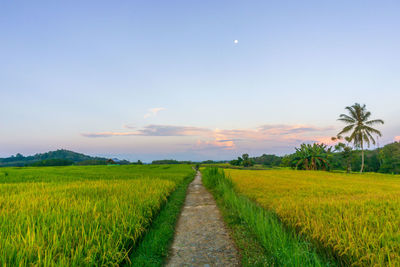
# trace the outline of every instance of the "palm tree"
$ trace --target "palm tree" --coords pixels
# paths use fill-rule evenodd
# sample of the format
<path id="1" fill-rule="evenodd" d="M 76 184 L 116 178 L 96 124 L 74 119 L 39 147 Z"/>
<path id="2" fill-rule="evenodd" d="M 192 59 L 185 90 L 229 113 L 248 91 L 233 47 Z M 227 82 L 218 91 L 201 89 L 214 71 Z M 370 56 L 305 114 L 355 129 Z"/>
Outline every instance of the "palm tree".
<path id="1" fill-rule="evenodd" d="M 306 170 L 310 169 L 309 168 L 309 164 L 310 152 L 306 144 L 301 144 L 300 148 L 295 148 L 296 150 L 293 161 L 294 166 L 295 164 L 296 169 L 300 169 L 298 168 L 301 167 Z"/>
<path id="2" fill-rule="evenodd" d="M 349 133 L 348 140 L 353 143 L 355 147 L 361 149 L 362 161 L 360 172 L 362 174 L 364 167 L 364 146 L 365 144 L 369 147 L 371 143 L 375 145 L 375 140 L 372 135 L 373 133 L 379 136 L 383 136 L 380 131 L 372 127 L 373 125 L 380 124 L 384 124 L 384 121 L 380 119 L 370 120 L 371 112 L 366 110 L 366 104 L 362 105 L 355 103 L 354 105 L 344 108 L 348 111 L 348 115 L 344 114 L 340 115 L 338 120 L 343 122 L 348 125 L 344 127 L 341 132 L 338 133 L 338 136 Z"/>

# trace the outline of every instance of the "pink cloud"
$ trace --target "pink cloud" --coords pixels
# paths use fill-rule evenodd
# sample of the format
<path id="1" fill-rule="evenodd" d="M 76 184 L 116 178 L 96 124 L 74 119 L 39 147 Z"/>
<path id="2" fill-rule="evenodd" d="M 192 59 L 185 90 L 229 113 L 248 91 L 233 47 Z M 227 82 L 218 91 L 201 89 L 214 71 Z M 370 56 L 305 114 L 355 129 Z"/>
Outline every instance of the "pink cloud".
<path id="1" fill-rule="evenodd" d="M 218 129 L 214 130 L 212 136 L 213 140 L 197 140 L 196 146 L 199 148 L 206 148 L 215 147 L 230 150 L 234 149 L 236 146 L 233 139 L 229 139 L 229 137 L 223 133 L 224 132 Z"/>
<path id="2" fill-rule="evenodd" d="M 400 136 L 395 136 L 394 139 L 394 141 L 399 142 L 400 142 Z"/>
<path id="3" fill-rule="evenodd" d="M 228 149 L 235 149 L 239 147 L 244 148 L 253 148 L 257 149 L 261 146 L 296 146 L 303 142 L 315 142 L 324 143 L 329 145 L 333 144 L 330 138 L 333 127 L 317 127 L 309 125 L 300 125 L 264 125 L 255 128 L 241 129 L 217 129 L 213 130 L 208 128 L 188 126 L 154 125 L 149 125 L 135 131 L 119 132 L 103 132 L 82 134 L 83 136 L 92 138 L 97 137 L 130 136 L 195 136 L 199 138 L 194 146 L 200 149 L 213 148 Z"/>
<path id="4" fill-rule="evenodd" d="M 320 144 L 324 144 L 330 146 L 331 146 L 337 143 L 339 141 L 332 141 L 332 137 L 328 136 L 322 136 L 314 138 L 316 142 Z"/>
<path id="5" fill-rule="evenodd" d="M 289 142 L 310 141 L 315 140 L 319 141 L 322 137 L 325 142 L 329 138 L 328 135 L 322 135 L 325 134 L 333 129 L 332 127 L 318 128 L 318 127 L 303 125 L 266 125 L 253 129 L 220 130 L 219 133 L 224 134 L 227 139 L 233 139 L 245 141 L 268 141 L 285 142 Z"/>
<path id="6" fill-rule="evenodd" d="M 212 131 L 206 128 L 195 127 L 187 126 L 181 126 L 159 125 L 149 125 L 140 129 L 135 131 L 123 132 L 109 132 L 87 133 L 83 133 L 82 136 L 93 138 L 100 137 L 125 136 L 191 136 L 206 135 L 212 133 Z"/>

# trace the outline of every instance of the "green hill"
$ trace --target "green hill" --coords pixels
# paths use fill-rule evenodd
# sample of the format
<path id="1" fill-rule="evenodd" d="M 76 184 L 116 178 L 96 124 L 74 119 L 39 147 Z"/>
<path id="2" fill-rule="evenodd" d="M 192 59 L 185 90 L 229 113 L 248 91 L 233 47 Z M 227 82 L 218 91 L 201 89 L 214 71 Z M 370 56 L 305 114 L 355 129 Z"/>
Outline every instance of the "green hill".
<path id="1" fill-rule="evenodd" d="M 6 158 L 0 158 L 0 167 L 13 166 L 41 166 L 70 165 L 74 164 L 83 165 L 99 165 L 106 164 L 107 159 L 99 157 L 92 157 L 84 154 L 71 151 L 63 149 L 59 149 L 61 150 L 52 151 L 45 153 L 36 154 L 32 156 L 24 156 L 18 153 L 17 155 Z"/>

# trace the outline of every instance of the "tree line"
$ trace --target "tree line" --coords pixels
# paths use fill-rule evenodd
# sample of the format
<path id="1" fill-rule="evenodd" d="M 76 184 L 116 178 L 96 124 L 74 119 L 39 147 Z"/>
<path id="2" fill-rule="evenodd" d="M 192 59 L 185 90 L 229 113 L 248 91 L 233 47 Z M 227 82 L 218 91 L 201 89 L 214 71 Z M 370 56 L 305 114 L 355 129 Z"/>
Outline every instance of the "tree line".
<path id="1" fill-rule="evenodd" d="M 229 162 L 232 166 L 251 167 L 258 164 L 268 168 L 279 167 L 288 167 L 300 170 L 340 170 L 349 172 L 354 171 L 360 171 L 362 163 L 362 155 L 360 150 L 348 149 L 344 148 L 340 145 L 336 145 L 331 147 L 321 144 L 302 144 L 294 153 L 283 156 L 279 156 L 271 154 L 264 154 L 258 157 L 246 157 L 247 154 Z M 394 142 L 383 147 L 371 150 L 364 150 L 364 172 L 375 172 L 400 174 L 400 142 Z"/>
<path id="2" fill-rule="evenodd" d="M 247 153 L 230 162 L 230 165 L 248 167 L 258 163 L 269 167 L 273 167 L 277 166 L 303 170 L 343 170 L 347 172 L 358 170 L 361 172 L 365 171 L 372 172 L 391 173 L 400 174 L 400 142 L 395 142 L 373 150 L 365 150 L 372 144 L 377 144 L 374 136 L 381 137 L 381 132 L 373 126 L 385 123 L 380 119 L 371 119 L 371 112 L 366 109 L 366 105 L 355 104 L 345 108 L 348 114 L 340 114 L 338 121 L 345 122 L 346 126 L 335 136 L 331 139 L 336 142 L 336 145 L 330 147 L 324 144 L 301 144 L 294 153 L 281 157 L 274 155 L 263 155 L 260 157 L 250 158 Z"/>

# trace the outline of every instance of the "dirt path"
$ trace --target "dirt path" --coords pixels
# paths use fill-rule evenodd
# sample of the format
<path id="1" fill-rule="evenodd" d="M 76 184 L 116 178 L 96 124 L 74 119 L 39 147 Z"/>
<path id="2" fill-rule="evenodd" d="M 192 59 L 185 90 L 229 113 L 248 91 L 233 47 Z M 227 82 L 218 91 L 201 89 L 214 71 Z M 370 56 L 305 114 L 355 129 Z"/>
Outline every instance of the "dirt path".
<path id="1" fill-rule="evenodd" d="M 167 266 L 240 266 L 238 254 L 233 242 L 229 235 L 213 197 L 205 188 L 202 183 L 200 171 L 189 187 L 183 210 L 180 216 L 177 226 L 175 236 L 170 253 L 170 257 Z"/>

